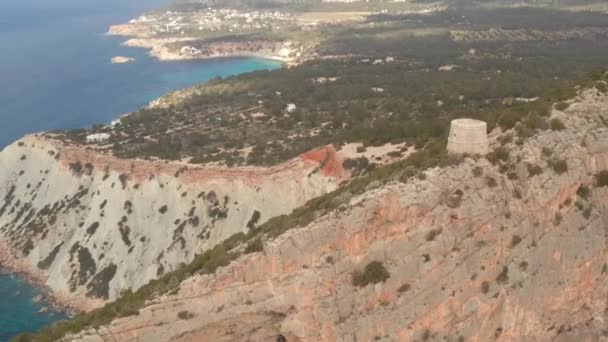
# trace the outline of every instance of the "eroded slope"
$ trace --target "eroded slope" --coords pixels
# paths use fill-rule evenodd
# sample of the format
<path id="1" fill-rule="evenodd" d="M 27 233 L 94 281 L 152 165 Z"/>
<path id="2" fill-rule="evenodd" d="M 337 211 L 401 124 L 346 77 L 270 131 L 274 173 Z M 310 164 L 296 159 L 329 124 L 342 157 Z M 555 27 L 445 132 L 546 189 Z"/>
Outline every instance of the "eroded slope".
<path id="1" fill-rule="evenodd" d="M 47 285 L 66 304 L 85 309 L 116 298 L 126 289 L 132 290 L 192 259 L 194 255 L 212 247 L 235 233 L 248 231 L 272 217 L 290 212 L 310 199 L 335 189 L 339 181 L 345 176 L 340 159 L 331 147 L 322 148 L 285 163 L 270 168 L 221 168 L 199 167 L 187 164 L 134 160 L 122 160 L 77 146 L 66 145 L 47 137 L 29 136 L 5 149 L 0 155 L 0 234 L 3 245 L 0 254 L 0 263 L 5 267 L 30 274 L 33 278 Z"/>
<path id="2" fill-rule="evenodd" d="M 266 244 L 263 252 L 248 254 L 211 275 L 195 276 L 181 284 L 178 291 L 152 300 L 136 315 L 116 320 L 102 329 L 87 332 L 67 340 L 101 341 L 110 338 L 121 341 L 230 341 L 249 340 L 264 341 L 281 335 L 289 341 L 432 340 L 598 340 L 605 330 L 607 260 L 608 188 L 596 182 L 595 175 L 608 168 L 608 98 L 592 89 L 583 93 L 564 111 L 554 110 L 552 117 L 563 122 L 565 129 L 547 130 L 527 139 L 522 145 L 503 140 L 509 155 L 493 165 L 485 159 L 466 159 L 458 165 L 427 170 L 425 179 L 411 179 L 404 183 L 391 182 L 351 199 L 349 203 L 301 228 L 291 230 Z M 386 281 L 361 287 L 353 286 L 352 274 L 372 261 L 381 261 L 391 275 Z"/>

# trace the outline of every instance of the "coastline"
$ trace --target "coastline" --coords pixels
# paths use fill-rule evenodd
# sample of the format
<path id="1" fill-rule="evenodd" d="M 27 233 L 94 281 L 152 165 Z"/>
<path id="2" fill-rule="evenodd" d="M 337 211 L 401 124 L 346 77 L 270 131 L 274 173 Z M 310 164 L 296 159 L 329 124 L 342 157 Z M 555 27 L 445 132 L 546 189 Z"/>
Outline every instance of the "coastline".
<path id="1" fill-rule="evenodd" d="M 102 302 L 95 300 L 85 300 L 80 296 L 71 294 L 60 290 L 54 290 L 46 283 L 50 277 L 43 271 L 28 262 L 27 258 L 22 258 L 18 256 L 18 252 L 9 248 L 5 241 L 0 238 L 0 273 L 15 276 L 27 283 L 39 291 L 45 306 L 66 315 L 71 318 L 80 312 L 86 312 L 101 306 Z M 243 53 L 189 57 L 185 56 L 169 58 L 165 55 L 155 55 L 153 48 L 148 54 L 158 60 L 167 62 L 176 61 L 201 60 L 236 58 L 255 58 L 273 61 L 280 62 L 282 68 L 292 62 L 292 60 L 278 55 L 254 52 L 253 51 Z M 121 45 L 133 48 L 146 48 L 141 46 L 136 46 L 128 44 L 129 40 Z M 130 113 L 115 116 L 117 120 L 129 114 Z M 173 92 L 168 92 L 157 98 L 154 101 Z M 189 88 L 182 88 L 174 91 L 181 91 Z M 0 152 L 5 148 L 3 147 Z"/>
<path id="2" fill-rule="evenodd" d="M 237 49 L 231 52 L 226 52 L 211 54 L 183 54 L 170 51 L 166 45 L 172 43 L 194 41 L 196 38 L 144 38 L 140 37 L 134 38 L 130 36 L 118 35 L 118 36 L 130 38 L 121 45 L 132 48 L 139 48 L 148 50 L 148 55 L 160 61 L 166 62 L 179 61 L 206 60 L 224 58 L 255 58 L 271 60 L 280 62 L 287 66 L 292 66 L 297 65 L 303 61 L 297 57 L 287 57 L 295 51 L 287 47 L 292 42 L 283 42 L 279 48 L 275 49 L 265 49 L 257 50 Z M 283 53 L 278 53 L 282 51 L 283 49 Z"/>
<path id="3" fill-rule="evenodd" d="M 102 302 L 95 300 L 85 300 L 80 296 L 53 290 L 46 282 L 49 276 L 29 263 L 26 258 L 20 258 L 14 255 L 13 250 L 0 238 L 0 274 L 15 276 L 37 289 L 42 297 L 41 300 L 47 307 L 72 317 L 81 312 L 87 312 L 103 305 Z M 240 55 L 211 56 L 204 58 L 163 59 L 150 53 L 150 55 L 165 62 L 210 59 L 217 59 L 247 57 L 270 60 L 280 62 L 284 65 L 287 61 L 279 56 L 264 55 L 262 54 Z M 166 93 L 151 102 L 154 102 L 174 92 L 179 92 L 189 88 L 183 88 L 170 92 Z M 117 116 L 115 120 L 119 120 L 131 113 L 125 113 Z M 130 47 L 136 47 L 125 44 L 121 44 Z M 0 153 L 5 149 L 3 148 Z"/>
<path id="4" fill-rule="evenodd" d="M 58 311 L 66 314 L 70 317 L 82 311 L 86 311 L 90 306 L 84 303 L 78 302 L 66 295 L 54 291 L 45 283 L 48 277 L 43 273 L 35 269 L 28 264 L 27 260 L 19 259 L 12 255 L 11 251 L 4 241 L 0 239 L 0 273 L 2 273 L 16 276 L 41 292 L 42 300 L 49 306 Z"/>
<path id="5" fill-rule="evenodd" d="M 163 62 L 178 61 L 206 60 L 224 58 L 256 58 L 277 61 L 288 67 L 300 64 L 304 59 L 306 47 L 291 41 L 266 42 L 266 46 L 255 49 L 247 46 L 260 40 L 250 40 L 239 42 L 219 42 L 208 44 L 207 50 L 216 51 L 212 53 L 203 53 L 199 50 L 195 53 L 185 53 L 172 51 L 168 48 L 168 44 L 200 41 L 201 38 L 185 36 L 177 37 L 155 37 L 154 33 L 136 25 L 128 24 L 118 24 L 110 26 L 105 35 L 125 38 L 121 45 L 131 48 L 138 48 L 148 50 L 149 56 Z"/>

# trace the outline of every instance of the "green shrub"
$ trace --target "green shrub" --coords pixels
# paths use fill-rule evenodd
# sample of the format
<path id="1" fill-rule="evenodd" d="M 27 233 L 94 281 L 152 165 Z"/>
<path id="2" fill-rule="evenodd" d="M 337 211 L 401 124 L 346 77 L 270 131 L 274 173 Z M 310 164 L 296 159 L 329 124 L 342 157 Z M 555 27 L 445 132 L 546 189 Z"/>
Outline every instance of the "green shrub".
<path id="1" fill-rule="evenodd" d="M 561 120 L 555 118 L 551 120 L 550 125 L 551 129 L 555 131 L 559 131 L 565 129 L 565 127 Z"/>
<path id="2" fill-rule="evenodd" d="M 353 272 L 352 277 L 352 283 L 354 286 L 363 287 L 367 286 L 369 284 L 374 284 L 386 281 L 390 277 L 389 273 L 381 262 L 377 261 L 373 261 L 366 266 L 363 271 L 357 271 Z"/>
<path id="3" fill-rule="evenodd" d="M 607 83 L 599 82 L 595 86 L 597 90 L 602 93 L 607 93 L 608 91 L 608 86 L 605 84 Z"/>
<path id="4" fill-rule="evenodd" d="M 23 333 L 13 338 L 13 341 L 16 342 L 34 342 L 34 341 L 31 335 L 27 333 Z"/>
<path id="5" fill-rule="evenodd" d="M 263 243 L 261 239 L 257 239 L 249 243 L 245 249 L 245 253 L 248 254 L 259 252 L 262 252 L 264 249 Z"/>
<path id="6" fill-rule="evenodd" d="M 477 166 L 472 169 L 472 172 L 475 177 L 479 177 L 483 175 L 483 168 L 479 166 Z"/>
<path id="7" fill-rule="evenodd" d="M 555 226 L 559 226 L 561 223 L 563 219 L 563 217 L 560 213 L 556 213 L 554 217 L 553 223 Z"/>
<path id="8" fill-rule="evenodd" d="M 504 134 L 497 138 L 497 139 L 502 146 L 503 144 L 503 146 L 509 143 L 513 142 L 513 134 L 509 133 L 510 134 Z"/>
<path id="9" fill-rule="evenodd" d="M 587 208 L 583 211 L 583 215 L 585 219 L 589 219 L 591 216 L 592 209 L 593 208 L 589 207 Z"/>
<path id="10" fill-rule="evenodd" d="M 542 174 L 543 171 L 541 167 L 540 166 L 529 163 L 527 163 L 527 169 L 530 177 L 534 177 L 534 176 Z"/>
<path id="11" fill-rule="evenodd" d="M 489 187 L 496 187 L 497 185 L 497 181 L 492 177 L 487 177 L 486 182 Z"/>
<path id="12" fill-rule="evenodd" d="M 503 268 L 496 278 L 496 280 L 499 284 L 503 284 L 507 283 L 509 279 L 508 274 L 508 268 L 507 266 L 503 266 Z"/>
<path id="13" fill-rule="evenodd" d="M 511 244 L 511 248 L 513 248 L 519 244 L 522 240 L 522 238 L 518 235 L 513 235 L 512 238 Z"/>
<path id="14" fill-rule="evenodd" d="M 483 281 L 481 285 L 481 289 L 482 293 L 487 294 L 489 292 L 490 286 L 488 282 L 487 281 Z"/>
<path id="15" fill-rule="evenodd" d="M 177 317 L 182 320 L 187 320 L 192 319 L 195 315 L 186 310 L 178 312 Z"/>
<path id="16" fill-rule="evenodd" d="M 589 187 L 584 185 L 581 185 L 577 190 L 576 195 L 577 193 L 577 196 L 585 200 L 586 200 L 589 198 L 591 191 Z"/>
<path id="17" fill-rule="evenodd" d="M 520 121 L 521 121 L 525 114 L 524 112 L 516 111 L 509 111 L 504 113 L 499 117 L 498 122 L 499 126 L 505 130 L 513 128 Z"/>
<path id="18" fill-rule="evenodd" d="M 560 102 L 556 104 L 555 107 L 557 110 L 562 111 L 566 110 L 570 105 L 568 103 L 564 102 Z"/>
<path id="19" fill-rule="evenodd" d="M 402 152 L 398 151 L 391 151 L 386 155 L 392 158 L 398 158 L 402 156 Z"/>
<path id="20" fill-rule="evenodd" d="M 604 187 L 608 186 L 608 170 L 605 170 L 600 172 L 595 176 L 596 180 L 596 183 L 598 187 Z"/>
<path id="21" fill-rule="evenodd" d="M 436 237 L 442 233 L 442 229 L 440 228 L 436 229 L 434 229 L 428 232 L 426 236 L 426 241 L 433 241 Z"/>
<path id="22" fill-rule="evenodd" d="M 562 159 L 558 159 L 560 160 L 555 160 L 551 162 L 551 165 L 553 169 L 556 173 L 561 175 L 562 174 L 568 171 L 568 165 L 566 161 Z"/>
<path id="23" fill-rule="evenodd" d="M 400 293 L 403 293 L 408 291 L 411 287 L 410 285 L 406 283 L 399 287 L 397 291 Z"/>
<path id="24" fill-rule="evenodd" d="M 74 173 L 75 175 L 79 175 L 82 173 L 83 167 L 80 161 L 75 161 L 77 162 L 71 163 L 70 162 L 69 167 L 73 174 Z"/>
<path id="25" fill-rule="evenodd" d="M 509 160 L 509 152 L 505 147 L 501 146 L 486 155 L 486 159 L 491 162 L 494 166 L 495 165 L 500 161 L 501 161 L 505 162 Z"/>

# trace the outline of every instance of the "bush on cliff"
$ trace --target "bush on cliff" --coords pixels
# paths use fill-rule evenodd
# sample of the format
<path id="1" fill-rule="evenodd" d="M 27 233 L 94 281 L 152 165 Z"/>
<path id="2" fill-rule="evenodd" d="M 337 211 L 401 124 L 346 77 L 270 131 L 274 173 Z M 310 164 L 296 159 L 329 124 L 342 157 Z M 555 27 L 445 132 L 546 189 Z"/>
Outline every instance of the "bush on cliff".
<path id="1" fill-rule="evenodd" d="M 553 119 L 552 119 L 550 123 L 551 129 L 555 131 L 559 131 L 565 129 L 565 127 L 561 120 L 555 118 Z"/>
<path id="2" fill-rule="evenodd" d="M 566 110 L 570 105 L 568 103 L 564 102 L 560 102 L 556 104 L 555 107 L 557 110 L 562 111 Z"/>
<path id="3" fill-rule="evenodd" d="M 596 180 L 598 188 L 599 187 L 603 187 L 608 186 L 608 171 L 606 170 L 599 172 L 596 176 Z"/>
<path id="4" fill-rule="evenodd" d="M 264 250 L 263 243 L 260 238 L 255 240 L 249 243 L 245 249 L 245 254 L 249 254 L 263 251 Z"/>
<path id="5" fill-rule="evenodd" d="M 389 273 L 381 262 L 377 261 L 372 261 L 365 267 L 363 271 L 357 271 L 353 272 L 352 277 L 352 283 L 354 286 L 363 287 L 367 286 L 369 284 L 374 284 L 386 281 L 390 277 Z"/>
<path id="6" fill-rule="evenodd" d="M 551 165 L 553 169 L 556 173 L 561 175 L 562 174 L 568 171 L 568 165 L 566 161 L 561 159 L 559 160 L 555 160 L 551 162 Z"/>

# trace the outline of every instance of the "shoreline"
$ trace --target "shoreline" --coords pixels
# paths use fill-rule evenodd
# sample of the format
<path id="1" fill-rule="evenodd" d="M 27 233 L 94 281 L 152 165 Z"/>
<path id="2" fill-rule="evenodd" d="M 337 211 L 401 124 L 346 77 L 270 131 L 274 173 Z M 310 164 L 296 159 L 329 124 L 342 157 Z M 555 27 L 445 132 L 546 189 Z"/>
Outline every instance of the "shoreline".
<path id="1" fill-rule="evenodd" d="M 50 288 L 46 285 L 35 279 L 30 273 L 23 271 L 13 271 L 9 268 L 5 267 L 5 265 L 0 264 L 0 275 L 4 275 L 17 278 L 39 292 L 40 299 L 34 303 L 43 303 L 42 307 L 46 307 L 58 313 L 67 315 L 69 319 L 73 318 L 79 311 L 79 310 L 65 303 L 60 299 L 58 299 Z"/>
<path id="2" fill-rule="evenodd" d="M 36 289 L 41 297 L 40 302 L 50 309 L 66 316 L 69 320 L 81 312 L 87 312 L 103 305 L 94 301 L 89 301 L 77 294 L 65 293 L 61 291 L 56 291 L 46 284 L 48 276 L 44 271 L 37 269 L 35 265 L 30 264 L 26 258 L 20 258 L 14 255 L 13 251 L 3 239 L 0 239 L 0 274 L 16 277 L 30 286 Z M 130 48 L 140 48 L 149 49 L 148 54 L 152 57 L 162 62 L 172 62 L 223 59 L 256 58 L 256 59 L 272 61 L 281 63 L 281 68 L 289 65 L 293 60 L 276 55 L 251 52 L 252 53 L 243 53 L 192 57 L 182 56 L 179 58 L 166 58 L 161 55 L 154 54 L 154 49 L 149 47 L 128 45 L 129 40 L 120 44 Z M 171 93 L 189 88 L 182 88 L 164 94 L 153 100 L 153 102 Z M 117 120 L 131 113 L 125 113 L 116 117 Z M 122 35 L 112 34 L 108 32 L 107 35 L 114 36 L 129 37 Z M 5 146 L 0 151 L 0 153 L 4 150 Z"/>
<path id="3" fill-rule="evenodd" d="M 181 41 L 190 41 L 190 38 L 178 39 L 169 39 L 149 38 L 135 37 L 127 35 L 120 35 L 107 33 L 113 36 L 118 36 L 128 38 L 120 45 L 131 48 L 145 49 L 150 57 L 162 62 L 172 62 L 189 61 L 206 60 L 230 58 L 255 58 L 280 62 L 285 66 L 294 66 L 301 63 L 304 59 L 293 57 L 286 57 L 282 56 L 278 53 L 264 53 L 263 50 L 255 51 L 250 51 L 244 50 L 232 52 L 213 54 L 189 55 L 185 55 L 169 51 L 165 44 Z M 286 45 L 291 44 L 290 42 L 284 42 L 280 44 Z M 286 47 L 282 47 L 274 50 L 278 51 Z"/>
<path id="4" fill-rule="evenodd" d="M 11 251 L 4 241 L 0 239 L 0 274 L 6 274 L 11 276 L 15 276 L 38 290 L 42 296 L 42 300 L 56 311 L 66 314 L 70 318 L 74 316 L 79 312 L 86 311 L 87 306 L 72 300 L 61 294 L 54 291 L 45 283 L 47 276 L 39 271 L 33 270 L 31 266 L 23 259 L 19 259 L 12 255 Z"/>
<path id="5" fill-rule="evenodd" d="M 189 61 L 228 58 L 257 58 L 281 62 L 285 66 L 296 66 L 305 60 L 307 47 L 289 40 L 275 41 L 269 41 L 268 44 L 257 49 L 250 49 L 248 44 L 258 42 L 254 40 L 248 40 L 241 42 L 218 42 L 210 43 L 208 53 L 203 53 L 195 49 L 193 53 L 186 53 L 170 50 L 168 45 L 178 43 L 196 42 L 205 38 L 190 36 L 171 36 L 159 37 L 145 28 L 134 26 L 128 23 L 110 25 L 104 35 L 112 37 L 119 37 L 125 40 L 120 45 L 131 48 L 138 48 L 147 50 L 147 54 L 159 61 L 165 62 L 176 61 Z"/>

